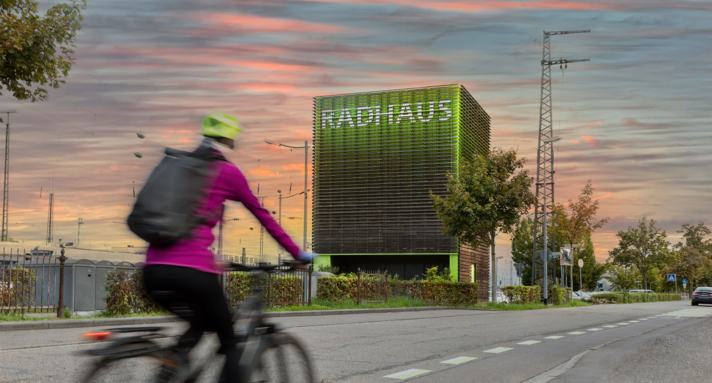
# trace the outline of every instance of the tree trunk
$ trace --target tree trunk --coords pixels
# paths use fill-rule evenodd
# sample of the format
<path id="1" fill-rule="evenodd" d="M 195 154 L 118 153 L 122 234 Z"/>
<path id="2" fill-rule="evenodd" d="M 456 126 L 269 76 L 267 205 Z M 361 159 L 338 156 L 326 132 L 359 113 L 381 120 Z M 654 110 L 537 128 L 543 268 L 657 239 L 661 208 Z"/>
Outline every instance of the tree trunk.
<path id="1" fill-rule="evenodd" d="M 497 281 L 496 264 L 495 241 L 496 232 L 492 231 L 490 235 L 491 239 L 490 245 L 491 249 L 492 274 L 491 285 L 491 300 L 493 303 L 497 303 Z"/>
<path id="2" fill-rule="evenodd" d="M 648 289 L 647 284 L 647 271 L 645 270 L 643 270 L 642 273 L 643 289 Z"/>
<path id="3" fill-rule="evenodd" d="M 573 277 L 574 271 L 574 266 L 572 266 L 576 264 L 575 248 L 574 250 L 573 246 L 573 242 L 572 245 L 572 264 L 570 267 L 570 287 L 573 292 L 574 290 L 574 275 Z"/>

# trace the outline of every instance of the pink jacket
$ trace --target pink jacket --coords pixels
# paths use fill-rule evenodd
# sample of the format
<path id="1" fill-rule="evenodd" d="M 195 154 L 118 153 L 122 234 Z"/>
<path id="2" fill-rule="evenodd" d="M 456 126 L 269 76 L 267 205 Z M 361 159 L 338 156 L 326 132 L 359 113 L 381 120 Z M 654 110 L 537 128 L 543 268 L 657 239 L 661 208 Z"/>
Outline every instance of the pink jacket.
<path id="1" fill-rule="evenodd" d="M 199 207 L 205 212 L 218 212 L 214 218 L 209 219 L 193 230 L 191 238 L 178 241 L 175 245 L 165 248 L 149 247 L 146 259 L 146 265 L 170 265 L 187 267 L 210 273 L 223 273 L 220 267 L 215 261 L 215 256 L 209 248 L 214 242 L 213 228 L 223 217 L 223 204 L 225 200 L 237 201 L 242 203 L 261 223 L 272 237 L 288 252 L 295 258 L 299 255 L 299 248 L 271 216 L 267 210 L 260 206 L 258 199 L 253 195 L 243 174 L 235 165 L 229 162 L 217 161 L 214 165 L 219 167 L 217 174 L 207 198 L 199 203 Z"/>

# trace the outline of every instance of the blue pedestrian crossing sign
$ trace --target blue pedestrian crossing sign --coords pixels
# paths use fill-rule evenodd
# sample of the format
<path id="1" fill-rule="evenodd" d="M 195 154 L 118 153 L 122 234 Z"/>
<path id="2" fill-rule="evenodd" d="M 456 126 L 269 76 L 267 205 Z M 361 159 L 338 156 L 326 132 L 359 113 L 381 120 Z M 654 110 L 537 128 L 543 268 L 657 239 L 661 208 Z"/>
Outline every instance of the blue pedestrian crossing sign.
<path id="1" fill-rule="evenodd" d="M 667 277 L 667 282 L 676 282 L 676 274 L 668 274 Z"/>
<path id="2" fill-rule="evenodd" d="M 684 279 L 682 280 L 683 284 L 687 284 L 688 283 L 687 279 Z"/>

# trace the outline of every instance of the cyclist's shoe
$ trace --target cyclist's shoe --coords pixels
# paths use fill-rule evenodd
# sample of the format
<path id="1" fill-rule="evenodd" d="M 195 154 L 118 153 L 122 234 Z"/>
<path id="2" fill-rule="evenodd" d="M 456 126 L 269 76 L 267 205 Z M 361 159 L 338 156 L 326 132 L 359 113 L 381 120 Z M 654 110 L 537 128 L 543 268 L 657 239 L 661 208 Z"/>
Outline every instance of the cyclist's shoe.
<path id="1" fill-rule="evenodd" d="M 166 383 L 174 381 L 181 382 L 195 380 L 196 376 L 191 372 L 190 360 L 187 352 L 174 350 L 173 352 L 168 353 L 163 361 L 163 366 L 157 378 L 157 382 L 164 382 Z"/>

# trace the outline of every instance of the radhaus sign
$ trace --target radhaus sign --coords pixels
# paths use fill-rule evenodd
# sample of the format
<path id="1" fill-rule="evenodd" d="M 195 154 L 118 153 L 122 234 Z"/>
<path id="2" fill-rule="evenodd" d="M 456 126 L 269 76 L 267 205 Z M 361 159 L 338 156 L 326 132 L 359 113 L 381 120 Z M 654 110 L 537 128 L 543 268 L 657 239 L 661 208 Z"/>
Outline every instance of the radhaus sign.
<path id="1" fill-rule="evenodd" d="M 418 102 L 413 106 L 408 102 L 400 104 L 389 104 L 386 111 L 381 111 L 381 106 L 359 106 L 355 108 L 355 116 L 352 116 L 351 111 L 348 107 L 339 110 L 329 109 L 322 110 L 321 123 L 321 129 L 335 129 L 343 127 L 365 127 L 371 125 L 380 125 L 383 117 L 387 116 L 389 125 L 398 124 L 402 121 L 406 120 L 411 123 L 421 122 L 422 123 L 427 123 L 435 120 L 440 121 L 447 121 L 451 119 L 452 115 L 452 111 L 447 105 L 451 103 L 450 98 L 438 101 L 429 101 L 427 107 L 426 115 L 424 115 L 423 102 Z M 395 111 L 396 106 L 399 106 L 397 115 Z"/>

